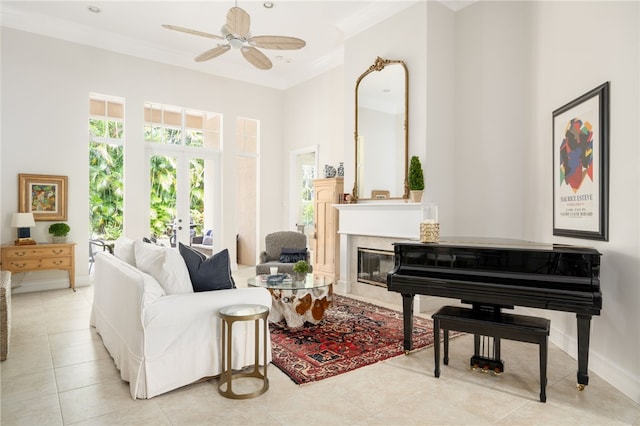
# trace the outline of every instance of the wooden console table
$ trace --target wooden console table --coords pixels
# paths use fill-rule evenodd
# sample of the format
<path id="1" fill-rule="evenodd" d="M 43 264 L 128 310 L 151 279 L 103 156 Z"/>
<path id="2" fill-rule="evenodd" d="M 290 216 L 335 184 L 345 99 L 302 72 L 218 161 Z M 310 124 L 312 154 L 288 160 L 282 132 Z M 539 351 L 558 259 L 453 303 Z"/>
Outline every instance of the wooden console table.
<path id="1" fill-rule="evenodd" d="M 19 245 L 9 244 L 1 246 L 1 258 L 2 262 L 1 269 L 14 273 L 43 270 L 67 270 L 69 275 L 70 288 L 75 291 L 75 263 L 74 259 L 75 247 L 75 242 L 69 242 L 67 243 L 54 243 L 50 244 L 46 243 L 31 245 Z"/>

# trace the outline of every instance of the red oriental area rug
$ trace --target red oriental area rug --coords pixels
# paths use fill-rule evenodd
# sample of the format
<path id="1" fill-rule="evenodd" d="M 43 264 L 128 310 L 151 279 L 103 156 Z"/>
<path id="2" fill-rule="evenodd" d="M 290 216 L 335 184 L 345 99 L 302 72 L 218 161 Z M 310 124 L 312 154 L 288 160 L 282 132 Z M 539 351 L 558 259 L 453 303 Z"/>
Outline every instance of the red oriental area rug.
<path id="1" fill-rule="evenodd" d="M 404 354 L 403 341 L 403 322 L 402 313 L 364 302 L 334 294 L 333 299 L 333 306 L 326 311 L 324 319 L 317 325 L 307 324 L 300 328 L 289 330 L 283 322 L 269 324 L 271 334 L 273 364 L 285 373 L 297 384 L 303 384 L 328 378 L 399 355 Z M 413 339 L 414 350 L 433 345 L 433 325 L 432 320 L 414 316 Z"/>

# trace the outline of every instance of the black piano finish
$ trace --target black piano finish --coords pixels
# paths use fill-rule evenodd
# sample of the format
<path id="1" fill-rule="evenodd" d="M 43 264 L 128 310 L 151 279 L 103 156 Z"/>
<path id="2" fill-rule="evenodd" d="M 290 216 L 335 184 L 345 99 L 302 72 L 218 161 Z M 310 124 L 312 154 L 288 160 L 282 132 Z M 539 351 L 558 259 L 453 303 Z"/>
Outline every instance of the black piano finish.
<path id="1" fill-rule="evenodd" d="M 475 305 L 505 308 L 519 306 L 571 312 L 576 313 L 578 340 L 578 384 L 581 389 L 588 384 L 588 354 L 591 316 L 600 314 L 602 302 L 599 279 L 600 260 L 601 254 L 593 248 L 576 246 L 539 244 L 515 240 L 470 239 L 448 238 L 436 243 L 402 242 L 394 243 L 395 257 L 395 268 L 387 277 L 388 290 L 401 293 L 403 297 L 404 337 L 405 352 L 412 349 L 413 298 L 417 294 L 453 298 Z"/>

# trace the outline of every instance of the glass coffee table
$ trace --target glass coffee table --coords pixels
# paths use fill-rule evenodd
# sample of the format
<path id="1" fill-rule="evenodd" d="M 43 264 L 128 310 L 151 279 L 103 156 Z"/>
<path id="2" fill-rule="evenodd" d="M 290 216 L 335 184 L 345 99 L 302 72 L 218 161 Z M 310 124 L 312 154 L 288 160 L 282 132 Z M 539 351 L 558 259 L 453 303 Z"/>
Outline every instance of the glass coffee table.
<path id="1" fill-rule="evenodd" d="M 333 294 L 333 281 L 321 275 L 307 274 L 304 280 L 297 280 L 286 274 L 277 275 L 258 275 L 248 280 L 248 286 L 266 288 L 272 294 L 272 307 L 269 314 L 269 322 L 279 322 L 284 319 L 288 328 L 297 328 L 303 326 L 306 322 L 317 324 L 324 318 L 325 312 L 332 304 Z"/>

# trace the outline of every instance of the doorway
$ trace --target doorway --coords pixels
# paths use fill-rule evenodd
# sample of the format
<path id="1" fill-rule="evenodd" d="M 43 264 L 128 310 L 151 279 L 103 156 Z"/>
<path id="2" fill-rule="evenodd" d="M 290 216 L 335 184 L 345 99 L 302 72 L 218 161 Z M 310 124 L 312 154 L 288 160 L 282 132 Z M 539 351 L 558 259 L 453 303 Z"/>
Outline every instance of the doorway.
<path id="1" fill-rule="evenodd" d="M 318 163 L 318 145 L 313 146 L 292 151 L 290 162 L 290 229 L 302 232 L 306 235 L 310 234 L 313 229 L 313 220 L 314 216 L 313 205 L 313 179 L 317 177 Z"/>
<path id="2" fill-rule="evenodd" d="M 182 149 L 166 149 L 155 147 L 148 155 L 150 195 L 150 235 L 167 246 L 176 247 L 180 243 L 191 245 L 194 237 L 199 236 L 214 228 L 216 206 L 220 206 L 216 194 L 214 172 L 220 168 L 215 166 L 218 161 L 217 155 L 194 154 Z"/>

